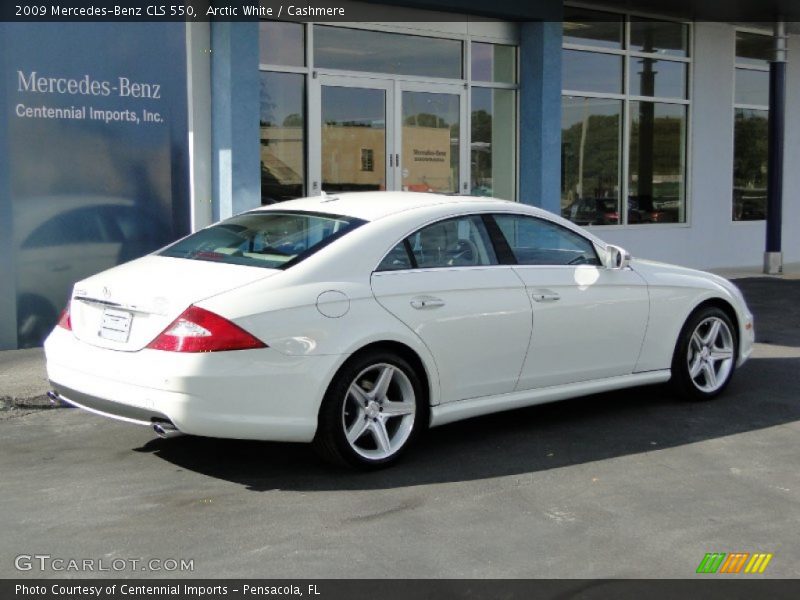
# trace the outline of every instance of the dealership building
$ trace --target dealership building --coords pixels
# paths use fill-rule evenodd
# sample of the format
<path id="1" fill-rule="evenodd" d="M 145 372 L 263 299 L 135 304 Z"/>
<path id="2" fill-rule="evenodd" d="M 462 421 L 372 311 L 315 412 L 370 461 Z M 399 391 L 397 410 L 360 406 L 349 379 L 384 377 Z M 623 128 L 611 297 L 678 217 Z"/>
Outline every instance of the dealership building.
<path id="1" fill-rule="evenodd" d="M 308 22 L 263 19 L 174 22 L 0 23 L 0 108 L 0 349 L 37 345 L 54 322 L 75 280 L 148 252 L 188 232 L 245 210 L 306 195 L 363 190 L 406 190 L 491 196 L 539 206 L 592 229 L 598 236 L 637 255 L 700 268 L 762 268 L 768 224 L 777 229 L 783 263 L 800 263 L 800 110 L 800 27 L 784 12 L 786 38 L 774 22 L 705 20 L 669 1 L 589 3 L 431 0 L 345 6 L 345 20 Z M 785 40 L 785 115 L 771 154 L 769 130 L 771 108 L 770 63 Z M 767 206 L 770 175 L 772 196 L 782 194 L 782 216 Z M 782 150 L 783 171 L 769 164 L 775 148 Z"/>

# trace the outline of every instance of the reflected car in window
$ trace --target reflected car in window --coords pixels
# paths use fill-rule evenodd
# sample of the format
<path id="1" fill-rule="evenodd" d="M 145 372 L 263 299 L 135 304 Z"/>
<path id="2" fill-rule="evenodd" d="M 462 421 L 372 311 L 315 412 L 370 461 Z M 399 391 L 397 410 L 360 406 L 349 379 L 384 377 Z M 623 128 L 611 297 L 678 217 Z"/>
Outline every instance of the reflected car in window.
<path id="1" fill-rule="evenodd" d="M 152 251 L 162 246 L 171 239 L 171 233 L 161 218 L 126 197 L 77 196 L 52 196 L 20 199 L 15 202 L 15 229 L 18 257 L 17 288 L 17 329 L 18 345 L 23 348 L 41 345 L 57 320 L 58 314 L 76 281 Z"/>
<path id="2" fill-rule="evenodd" d="M 738 288 L 725 279 L 700 271 L 637 259 L 561 217 L 533 207 L 492 199 L 405 192 L 362 192 L 295 200 L 246 212 L 195 233 L 155 253 L 77 282 L 62 318 L 45 343 L 52 398 L 104 416 L 153 428 L 162 437 L 185 435 L 311 443 L 322 456 L 337 464 L 369 468 L 394 462 L 423 430 L 465 418 L 598 392 L 670 381 L 685 398 L 702 401 L 720 395 L 753 346 L 753 319 Z"/>

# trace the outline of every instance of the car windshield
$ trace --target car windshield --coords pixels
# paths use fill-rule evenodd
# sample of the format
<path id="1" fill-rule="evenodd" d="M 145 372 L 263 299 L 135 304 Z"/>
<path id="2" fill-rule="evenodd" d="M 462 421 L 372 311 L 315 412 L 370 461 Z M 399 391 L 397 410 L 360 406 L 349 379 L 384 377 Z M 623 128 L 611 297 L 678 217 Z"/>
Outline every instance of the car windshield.
<path id="1" fill-rule="evenodd" d="M 363 220 L 344 216 L 305 212 L 254 211 L 236 216 L 199 231 L 161 250 L 158 254 L 163 256 L 276 269 L 285 269 L 301 261 L 328 244 L 363 224 Z"/>

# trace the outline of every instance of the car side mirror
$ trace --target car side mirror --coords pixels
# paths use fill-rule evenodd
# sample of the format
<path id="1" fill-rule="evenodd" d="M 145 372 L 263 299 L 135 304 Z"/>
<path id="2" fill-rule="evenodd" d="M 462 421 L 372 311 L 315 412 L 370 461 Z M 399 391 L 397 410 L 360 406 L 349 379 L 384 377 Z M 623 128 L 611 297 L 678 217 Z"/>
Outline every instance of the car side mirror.
<path id="1" fill-rule="evenodd" d="M 607 268 L 617 270 L 621 270 L 629 267 L 631 256 L 626 250 L 618 246 L 612 245 L 607 245 Z"/>

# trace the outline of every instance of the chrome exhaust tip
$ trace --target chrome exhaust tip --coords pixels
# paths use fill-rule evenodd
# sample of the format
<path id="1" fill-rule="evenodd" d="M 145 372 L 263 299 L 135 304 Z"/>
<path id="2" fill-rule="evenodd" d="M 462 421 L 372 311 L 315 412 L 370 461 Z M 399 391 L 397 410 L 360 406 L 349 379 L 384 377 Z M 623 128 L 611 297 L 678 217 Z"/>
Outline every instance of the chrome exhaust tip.
<path id="1" fill-rule="evenodd" d="M 165 422 L 153 422 L 153 429 L 157 436 L 163 439 L 168 439 L 184 435 L 171 423 Z"/>

